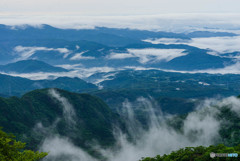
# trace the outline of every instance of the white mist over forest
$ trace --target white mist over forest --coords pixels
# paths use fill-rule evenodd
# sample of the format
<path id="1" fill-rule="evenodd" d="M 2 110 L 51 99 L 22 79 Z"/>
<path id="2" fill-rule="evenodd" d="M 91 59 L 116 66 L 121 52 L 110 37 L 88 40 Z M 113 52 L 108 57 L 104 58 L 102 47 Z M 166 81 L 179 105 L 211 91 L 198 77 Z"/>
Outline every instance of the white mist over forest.
<path id="1" fill-rule="evenodd" d="M 142 157 L 167 154 L 174 150 L 186 147 L 199 146 L 201 145 L 206 146 L 214 144 L 219 137 L 219 131 L 221 123 L 226 120 L 221 120 L 217 119 L 217 115 L 222 107 L 227 106 L 234 112 L 240 113 L 240 103 L 239 99 L 232 97 L 221 99 L 207 99 L 198 104 L 195 110 L 189 113 L 183 121 L 183 125 L 181 129 L 175 129 L 168 124 L 169 121 L 176 118 L 174 115 L 164 114 L 159 110 L 159 106 L 153 98 L 146 98 L 140 97 L 134 102 L 130 102 L 127 100 L 122 104 L 122 108 L 118 111 L 122 118 L 124 118 L 127 124 L 127 133 L 122 131 L 118 126 L 113 127 L 113 131 L 116 141 L 115 146 L 108 149 L 100 147 L 96 142 L 92 143 L 92 148 L 100 154 L 108 161 L 132 161 L 141 159 Z M 41 151 L 45 151 L 49 153 L 45 160 L 57 161 L 58 160 L 83 161 L 98 161 L 98 159 L 94 158 L 84 150 L 74 145 L 69 138 L 54 134 L 48 134 L 40 148 Z M 69 103 L 67 99 L 61 96 L 56 90 L 53 89 L 48 92 L 51 96 L 62 104 L 63 111 L 64 115 L 62 119 L 68 120 L 69 125 L 73 125 L 74 120 L 74 107 Z M 147 119 L 147 123 L 143 125 L 136 116 L 140 113 L 143 112 L 146 119 Z M 47 131 L 52 132 L 55 126 L 54 125 L 48 129 L 38 125 L 38 130 Z M 57 125 L 57 119 L 55 123 Z"/>

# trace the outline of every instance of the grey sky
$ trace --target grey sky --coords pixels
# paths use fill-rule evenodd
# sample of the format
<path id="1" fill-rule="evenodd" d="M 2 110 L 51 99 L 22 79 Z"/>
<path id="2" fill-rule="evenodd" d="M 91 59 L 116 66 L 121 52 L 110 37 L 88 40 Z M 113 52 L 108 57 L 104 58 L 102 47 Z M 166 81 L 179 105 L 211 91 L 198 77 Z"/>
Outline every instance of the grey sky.
<path id="1" fill-rule="evenodd" d="M 28 24 L 32 25 L 47 24 L 62 28 L 93 28 L 96 26 L 101 26 L 119 28 L 127 28 L 154 30 L 160 30 L 178 32 L 189 31 L 210 28 L 214 30 L 217 28 L 225 31 L 230 29 L 240 33 L 240 0 L 0 0 L 0 24 L 15 25 L 19 25 Z"/>
<path id="2" fill-rule="evenodd" d="M 240 13 L 239 7 L 240 5 L 240 0 L 0 0 L 0 14 L 36 14 L 48 13 L 51 14 L 78 14 L 86 16 L 87 15 L 125 15 L 147 15 L 151 14 L 174 13 Z"/>

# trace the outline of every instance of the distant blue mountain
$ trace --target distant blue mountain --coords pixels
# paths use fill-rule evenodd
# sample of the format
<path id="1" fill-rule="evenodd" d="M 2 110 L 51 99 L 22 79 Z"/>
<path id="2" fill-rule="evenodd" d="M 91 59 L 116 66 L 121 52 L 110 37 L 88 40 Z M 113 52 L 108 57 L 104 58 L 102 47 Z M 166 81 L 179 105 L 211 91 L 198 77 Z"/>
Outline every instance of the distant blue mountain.
<path id="1" fill-rule="evenodd" d="M 237 34 L 226 32 L 217 32 L 201 31 L 197 31 L 193 32 L 186 34 L 186 36 L 191 38 L 204 37 L 224 37 L 229 36 L 227 37 L 237 36 Z"/>
<path id="2" fill-rule="evenodd" d="M 9 76 L 9 75 L 0 74 L 0 95 L 11 96 L 19 96 L 27 92 L 35 89 L 50 88 L 59 88 L 64 89 L 69 91 L 80 92 L 80 93 L 91 90 L 97 90 L 98 88 L 94 84 L 88 83 L 78 78 L 73 78 L 61 77 L 54 80 L 30 80 L 25 78 Z"/>
<path id="3" fill-rule="evenodd" d="M 20 61 L 13 63 L 12 63 L 5 65 L 1 65 L 0 67 L 0 71 L 3 72 L 8 73 L 12 72 L 17 73 L 26 73 L 43 72 L 65 72 L 69 71 L 63 68 L 57 67 L 55 67 L 50 65 L 44 62 L 36 60 L 22 60 L 24 61 Z"/>
<path id="4" fill-rule="evenodd" d="M 94 29 L 82 29 L 78 30 L 74 29 L 60 29 L 48 25 L 44 25 L 40 28 L 29 26 L 17 27 L 11 28 L 11 26 L 0 25 L 0 63 L 5 64 L 11 62 L 17 58 L 29 60 L 32 59 L 45 62 L 52 65 L 73 64 L 81 64 L 84 68 L 110 66 L 119 68 L 126 66 L 156 67 L 158 68 L 178 70 L 193 70 L 213 68 L 221 68 L 227 65 L 233 64 L 236 60 L 233 58 L 227 58 L 215 56 L 207 54 L 208 50 L 202 50 L 198 48 L 186 45 L 168 45 L 160 44 L 156 45 L 141 41 L 150 38 L 173 38 L 190 40 L 190 39 L 195 37 L 230 36 L 236 36 L 236 34 L 224 32 L 218 32 L 198 31 L 186 34 L 182 34 L 166 32 L 156 32 L 143 30 L 121 29 L 98 27 Z M 130 56 L 130 57 L 115 59 L 109 59 L 110 56 L 116 54 L 129 54 L 128 49 L 147 49 L 145 48 L 164 49 L 183 49 L 187 54 L 183 56 L 174 58 L 169 61 L 150 61 L 146 63 L 141 63 L 139 57 Z M 45 72 L 56 72 L 65 71 L 67 70 L 48 66 L 49 65 L 30 61 L 31 62 L 20 62 L 16 64 L 11 64 L 6 67 L 2 66 L 1 65 L 0 70 L 8 72 L 12 71 L 21 73 L 36 72 L 40 71 Z M 20 51 L 15 47 L 20 47 Z M 146 58 L 152 57 L 154 56 L 146 56 Z"/>
<path id="5" fill-rule="evenodd" d="M 152 62 L 151 64 L 147 64 L 144 66 L 149 67 L 155 67 L 164 69 L 183 70 L 189 71 L 194 70 L 208 69 L 221 68 L 225 67 L 226 65 L 230 65 L 235 63 L 235 60 L 230 58 L 221 57 L 207 54 L 209 50 L 205 50 L 190 46 L 181 44 L 179 45 L 172 44 L 168 45 L 160 44 L 132 44 L 133 45 L 129 45 L 125 48 L 142 49 L 150 48 L 159 49 L 184 49 L 187 54 L 183 56 L 177 57 L 167 62 Z M 137 65 L 141 66 L 141 63 Z"/>

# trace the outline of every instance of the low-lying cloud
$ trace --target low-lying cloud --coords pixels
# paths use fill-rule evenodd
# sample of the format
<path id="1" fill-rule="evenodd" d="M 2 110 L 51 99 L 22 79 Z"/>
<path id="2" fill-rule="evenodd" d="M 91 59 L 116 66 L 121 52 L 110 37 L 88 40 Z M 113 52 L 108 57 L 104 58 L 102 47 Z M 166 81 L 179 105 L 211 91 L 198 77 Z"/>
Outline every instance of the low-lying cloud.
<path id="1" fill-rule="evenodd" d="M 109 72 L 121 70 L 124 70 L 124 68 L 120 69 L 109 67 L 95 67 L 89 68 L 81 67 L 81 65 L 66 65 L 66 64 L 60 67 L 65 67 L 69 69 L 73 69 L 72 71 L 66 72 L 60 72 L 50 73 L 46 72 L 28 73 L 7 73 L 1 72 L 1 74 L 3 74 L 13 76 L 21 77 L 33 80 L 39 80 L 50 79 L 52 80 L 61 77 L 67 77 L 72 78 L 77 77 L 83 79 L 87 78 L 96 73 L 107 72 L 105 73 Z"/>
<path id="2" fill-rule="evenodd" d="M 194 38 L 193 37 L 192 42 L 189 43 L 189 45 L 199 47 L 197 48 L 208 49 L 215 51 L 217 51 L 219 53 L 229 53 L 237 51 L 240 51 L 240 46 L 239 48 L 240 40 L 240 36 L 236 36 L 232 37 L 219 37 L 201 38 Z"/>
<path id="3" fill-rule="evenodd" d="M 145 49 L 128 49 L 128 53 L 113 53 L 107 58 L 112 59 L 118 59 L 135 58 L 133 57 L 138 58 L 140 63 L 145 64 L 149 62 L 156 62 L 165 61 L 167 62 L 177 57 L 183 56 L 187 54 L 184 49 L 159 49 L 151 48 L 147 48 Z"/>
<path id="4" fill-rule="evenodd" d="M 74 108 L 65 97 L 62 97 L 58 91 L 54 89 L 50 89 L 49 92 L 50 95 L 55 99 L 60 102 L 63 110 L 63 116 L 65 120 L 68 124 L 70 126 L 72 126 L 76 124 L 76 114 Z"/>
<path id="5" fill-rule="evenodd" d="M 240 74 L 240 62 L 236 62 L 236 63 L 232 65 L 226 66 L 223 68 L 210 69 L 202 70 L 185 71 L 172 70 L 168 70 L 162 69 L 163 71 L 170 72 L 186 73 L 196 74 L 194 73 L 201 73 L 216 74 Z"/>
<path id="6" fill-rule="evenodd" d="M 68 130 L 71 130 L 75 128 L 77 118 L 76 117 L 75 110 L 74 108 L 65 97 L 61 96 L 59 92 L 55 89 L 51 89 L 47 92 L 49 92 L 49 96 L 53 99 L 59 102 L 61 107 L 63 111 L 63 116 L 61 116 L 57 117 L 53 124 L 48 127 L 44 127 L 42 123 L 40 122 L 36 124 L 33 130 L 37 136 L 38 135 L 40 134 L 46 137 L 43 140 L 39 149 L 41 151 L 49 152 L 49 153 L 46 158 L 42 160 L 49 161 L 63 161 L 67 160 L 72 161 L 96 161 L 96 159 L 95 159 L 86 152 L 80 148 L 74 145 L 69 138 L 60 135 L 56 133 L 56 128 L 60 120 L 64 119 L 69 127 L 68 126 Z"/>
<path id="7" fill-rule="evenodd" d="M 111 59 L 121 59 L 134 58 L 135 56 L 133 54 L 129 53 L 113 53 L 115 52 L 112 53 L 106 58 Z"/>
<path id="8" fill-rule="evenodd" d="M 118 152 L 114 152 L 110 149 L 104 150 L 100 149 L 104 152 L 106 158 L 110 161 L 120 161 L 124 160 L 129 161 L 138 160 L 142 157 L 150 156 L 154 156 L 158 154 L 166 154 L 183 147 L 190 146 L 208 145 L 213 144 L 215 140 L 218 136 L 218 131 L 220 127 L 220 123 L 215 117 L 216 113 L 214 109 L 209 108 L 206 113 L 203 109 L 196 111 L 189 114 L 183 123 L 183 131 L 179 132 L 171 127 L 167 124 L 167 118 L 171 118 L 173 116 L 164 115 L 160 112 L 156 112 L 156 108 L 157 104 L 154 100 L 143 98 L 139 98 L 137 101 L 138 107 L 134 104 L 127 102 L 123 103 L 123 111 L 125 108 L 125 112 L 123 117 L 127 119 L 129 132 L 134 141 L 135 142 L 131 142 L 127 140 L 127 136 L 119 132 L 117 136 L 118 140 L 117 144 L 119 148 Z M 137 121 L 136 114 L 136 108 L 141 110 L 149 120 L 149 128 L 147 129 L 142 126 L 140 122 Z"/>
<path id="9" fill-rule="evenodd" d="M 151 39 L 152 38 L 144 40 L 142 41 L 147 42 L 154 44 L 167 44 L 165 45 L 174 44 L 180 44 L 187 43 L 191 40 L 186 39 L 188 40 L 176 38 L 165 38 Z"/>
<path id="10" fill-rule="evenodd" d="M 231 37 L 216 37 L 198 38 L 192 38 L 191 40 L 177 39 L 169 38 L 171 39 L 166 38 L 156 39 L 151 39 L 143 40 L 143 41 L 152 43 L 153 44 L 184 44 L 196 47 L 203 49 L 208 49 L 218 53 L 219 54 L 229 53 L 234 52 L 240 52 L 240 46 L 239 48 L 240 40 L 240 36 L 235 36 Z"/>
<path id="11" fill-rule="evenodd" d="M 17 52 L 18 56 L 17 60 L 25 60 L 29 58 L 35 54 L 35 52 L 40 51 L 56 51 L 62 54 L 63 54 L 63 58 L 66 58 L 71 52 L 66 48 L 58 48 L 54 49 L 56 48 L 39 47 L 29 47 L 17 46 L 14 48 L 14 52 Z"/>
<path id="12" fill-rule="evenodd" d="M 41 28 L 40 24 L 49 24 L 57 27 L 64 28 L 84 29 L 86 28 L 91 29 L 97 26 L 103 27 L 122 28 L 126 28 L 146 30 L 162 31 L 177 32 L 189 32 L 198 30 L 213 31 L 222 31 L 239 32 L 239 24 L 240 14 L 231 14 L 223 13 L 225 14 L 203 13 L 196 13 L 183 14 L 167 14 L 143 15 L 107 16 L 84 16 L 77 14 L 70 14 L 66 15 L 58 14 L 51 15 L 51 14 L 32 15 L 16 14 L 4 14 L 0 15 L 1 23 L 11 25 L 15 25 L 30 24 Z"/>
<path id="13" fill-rule="evenodd" d="M 210 69 L 200 70 L 187 71 L 181 70 L 182 71 L 178 70 L 172 70 L 157 68 L 150 68 L 138 66 L 125 66 L 124 69 L 141 70 L 158 70 L 166 72 L 170 72 L 183 73 L 188 73 L 193 74 L 200 73 L 217 74 L 240 74 L 240 62 L 236 62 L 236 63 L 232 65 L 226 66 L 223 68 Z"/>
<path id="14" fill-rule="evenodd" d="M 95 159 L 86 152 L 80 148 L 76 146 L 67 138 L 62 137 L 57 135 L 53 136 L 52 136 L 45 139 L 40 149 L 40 151 L 45 151 L 49 152 L 48 156 L 43 160 L 50 161 L 67 161 L 65 160 L 72 161 L 98 161 Z"/>
<path id="15" fill-rule="evenodd" d="M 77 77 L 83 79 L 85 79 L 89 77 L 94 74 L 99 73 L 117 72 L 118 71 L 127 70 L 131 69 L 132 70 L 158 70 L 167 72 L 188 73 L 194 74 L 197 73 L 219 74 L 240 74 L 240 64 L 239 62 L 235 63 L 235 64 L 227 66 L 223 68 L 211 69 L 202 70 L 184 71 L 176 70 L 172 70 L 157 68 L 153 68 L 138 66 L 126 66 L 118 68 L 108 67 L 98 67 L 86 68 L 81 66 L 81 64 L 69 65 L 70 64 L 60 65 L 60 66 L 65 68 L 67 69 L 71 69 L 73 70 L 68 72 L 52 73 L 43 72 L 33 73 L 5 73 L 1 72 L 1 74 L 2 74 L 21 77 L 33 80 L 34 80 L 55 79 L 61 77 L 68 77 L 72 78 Z M 101 82 L 99 81 L 94 81 L 91 83 L 97 82 Z"/>
<path id="16" fill-rule="evenodd" d="M 78 53 L 75 54 L 75 55 L 70 58 L 70 60 L 82 60 L 95 59 L 94 57 L 88 56 L 81 56 L 85 53 L 87 52 L 85 50 L 84 52 Z"/>
<path id="17" fill-rule="evenodd" d="M 216 143 L 215 141 L 219 139 L 219 132 L 221 124 L 224 120 L 220 120 L 217 116 L 220 112 L 220 110 L 223 106 L 227 106 L 234 112 L 240 113 L 240 101 L 235 97 L 231 97 L 220 99 L 207 99 L 203 101 L 197 106 L 195 111 L 189 113 L 183 121 L 183 126 L 179 130 L 175 129 L 168 124 L 168 120 L 174 120 L 174 116 L 168 114 L 164 114 L 158 110 L 159 108 L 158 104 L 151 98 L 146 98 L 140 97 L 134 102 L 125 101 L 119 112 L 120 116 L 125 120 L 127 126 L 128 134 L 121 131 L 117 126 L 113 128 L 116 140 L 115 147 L 107 148 L 103 148 L 96 144 L 91 147 L 104 157 L 106 161 L 131 161 L 138 160 L 142 157 L 150 156 L 154 156 L 158 154 L 166 154 L 183 147 L 196 146 L 202 145 L 207 146 Z M 94 161 L 98 160 L 90 155 L 82 149 L 74 145 L 69 138 L 57 135 L 53 135 L 45 139 L 40 149 L 42 151 L 48 151 L 50 152 L 46 159 L 47 160 L 54 160 L 63 159 L 73 161 L 81 160 L 84 161 Z M 147 127 L 142 124 L 139 120 L 139 113 L 143 112 L 146 119 L 147 117 Z"/>

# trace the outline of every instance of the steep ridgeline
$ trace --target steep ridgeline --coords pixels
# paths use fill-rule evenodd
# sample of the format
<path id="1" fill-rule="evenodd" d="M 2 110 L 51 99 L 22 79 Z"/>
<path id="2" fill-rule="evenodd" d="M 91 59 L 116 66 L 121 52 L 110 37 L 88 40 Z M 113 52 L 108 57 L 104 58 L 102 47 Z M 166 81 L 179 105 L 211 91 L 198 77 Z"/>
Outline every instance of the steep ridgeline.
<path id="1" fill-rule="evenodd" d="M 43 88 L 60 88 L 66 90 L 77 92 L 83 92 L 87 90 L 97 89 L 97 86 L 94 85 L 90 83 L 88 83 L 78 78 L 75 78 L 61 77 L 54 80 L 35 80 L 37 81 L 26 79 L 27 78 L 16 77 L 0 74 L 0 92 L 2 96 L 20 96 L 23 94 L 32 90 Z"/>
<path id="2" fill-rule="evenodd" d="M 38 148 L 39 143 L 48 137 L 56 135 L 70 138 L 76 146 L 80 146 L 86 148 L 88 143 L 94 140 L 100 143 L 101 146 L 110 145 L 115 141 L 112 132 L 112 125 L 115 123 L 120 123 L 118 115 L 112 112 L 106 104 L 98 98 L 87 94 L 77 94 L 58 89 L 44 89 L 42 90 L 36 90 L 26 94 L 20 98 L 16 97 L 6 98 L 0 98 L 0 124 L 6 132 L 11 132 L 16 135 L 18 139 L 27 142 L 27 146 L 33 149 Z"/>

